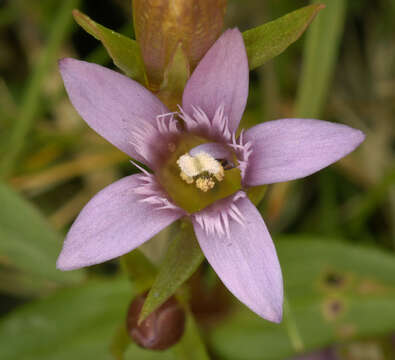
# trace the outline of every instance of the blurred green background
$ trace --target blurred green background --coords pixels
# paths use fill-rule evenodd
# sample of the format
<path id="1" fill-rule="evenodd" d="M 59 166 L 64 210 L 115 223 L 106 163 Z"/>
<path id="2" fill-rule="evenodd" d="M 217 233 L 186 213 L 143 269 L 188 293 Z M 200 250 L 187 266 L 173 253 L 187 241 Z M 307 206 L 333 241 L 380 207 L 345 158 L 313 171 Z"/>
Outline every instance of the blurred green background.
<path id="1" fill-rule="evenodd" d="M 364 131 L 368 137 L 358 150 L 329 168 L 303 180 L 271 186 L 259 207 L 275 241 L 284 274 L 286 292 L 285 317 L 281 325 L 271 324 L 257 317 L 228 294 L 205 263 L 190 281 L 191 307 L 198 329 L 190 316 L 184 340 L 173 349 L 160 353 L 140 350 L 133 344 L 126 353 L 126 359 L 285 359 L 330 346 L 327 359 L 373 360 L 394 359 L 395 307 L 395 55 L 395 4 L 393 0 L 362 1 L 326 0 L 326 6 L 303 37 L 277 58 L 251 73 L 249 102 L 243 119 L 244 128 L 266 120 L 288 117 L 313 117 L 346 124 Z M 115 68 L 101 44 L 74 23 L 70 10 L 78 8 L 103 25 L 133 37 L 130 0 L 39 0 L 0 0 L 0 360 L 111 359 L 109 349 L 115 330 L 123 324 L 127 305 L 136 293 L 132 285 L 120 276 L 117 261 L 69 273 L 61 273 L 54 267 L 66 231 L 84 205 L 96 192 L 117 179 L 134 171 L 127 157 L 88 128 L 72 107 L 66 95 L 56 65 L 58 59 L 69 56 Z M 245 30 L 277 18 L 310 2 L 299 0 L 228 0 L 226 26 Z M 154 239 L 145 252 L 158 251 L 160 239 Z"/>

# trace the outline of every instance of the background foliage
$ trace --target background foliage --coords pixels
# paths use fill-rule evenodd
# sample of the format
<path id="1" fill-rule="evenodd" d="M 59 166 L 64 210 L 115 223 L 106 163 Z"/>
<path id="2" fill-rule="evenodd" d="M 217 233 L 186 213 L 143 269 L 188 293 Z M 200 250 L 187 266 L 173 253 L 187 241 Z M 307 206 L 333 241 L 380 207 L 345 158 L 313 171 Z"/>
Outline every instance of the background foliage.
<path id="1" fill-rule="evenodd" d="M 327 8 L 320 13 L 306 34 L 280 56 L 251 72 L 250 93 L 244 127 L 271 119 L 297 116 L 322 118 L 362 129 L 368 135 L 365 143 L 354 153 L 327 169 L 304 180 L 271 185 L 259 207 L 273 235 L 284 274 L 287 298 L 284 323 L 276 325 L 258 318 L 227 293 L 205 262 L 179 293 L 190 302 L 186 334 L 178 345 L 163 353 L 144 351 L 131 344 L 126 353 L 126 359 L 282 359 L 327 347 L 338 357 L 345 359 L 394 359 L 395 354 L 390 335 L 395 331 L 395 171 L 394 150 L 395 79 L 394 2 L 390 0 L 366 1 L 326 0 Z M 64 235 L 75 217 L 92 195 L 111 182 L 134 171 L 126 157 L 90 130 L 78 116 L 66 96 L 56 65 L 58 58 L 70 56 L 114 67 L 104 48 L 74 23 L 70 10 L 78 8 L 99 23 L 133 38 L 129 0 L 72 0 L 56 1 L 0 0 L 0 248 L 0 359 L 111 359 L 109 348 L 116 329 L 123 325 L 127 305 L 140 288 L 122 277 L 117 261 L 75 272 L 63 273 L 55 270 L 55 263 Z M 279 17 L 309 3 L 296 0 L 229 0 L 226 25 L 246 30 Z M 172 229 L 167 229 L 142 249 L 153 259 L 158 259 L 172 234 Z"/>

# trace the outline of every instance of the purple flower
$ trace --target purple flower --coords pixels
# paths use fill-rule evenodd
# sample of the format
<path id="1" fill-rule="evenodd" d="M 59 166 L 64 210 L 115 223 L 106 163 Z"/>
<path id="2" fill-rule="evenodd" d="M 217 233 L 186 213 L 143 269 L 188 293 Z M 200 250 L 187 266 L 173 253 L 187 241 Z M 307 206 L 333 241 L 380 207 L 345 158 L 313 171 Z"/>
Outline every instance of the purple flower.
<path id="1" fill-rule="evenodd" d="M 77 111 L 93 129 L 122 151 L 149 167 L 152 171 L 126 177 L 112 184 L 97 194 L 83 209 L 69 231 L 57 263 L 59 270 L 71 270 L 103 262 L 132 251 L 171 223 L 187 215 L 192 221 L 197 239 L 208 261 L 231 292 L 241 301 L 260 316 L 274 322 L 280 322 L 282 317 L 283 287 L 281 271 L 273 242 L 259 212 L 246 195 L 245 190 L 252 186 L 282 182 L 307 176 L 338 160 L 356 148 L 365 139 L 362 132 L 343 125 L 308 119 L 285 119 L 267 122 L 248 129 L 236 139 L 235 135 L 247 101 L 249 72 L 246 52 L 240 31 L 233 29 L 225 32 L 202 59 L 186 85 L 179 115 L 183 120 L 182 124 L 153 94 L 136 82 L 118 73 L 97 65 L 71 59 L 60 60 L 60 69 L 68 95 Z"/>

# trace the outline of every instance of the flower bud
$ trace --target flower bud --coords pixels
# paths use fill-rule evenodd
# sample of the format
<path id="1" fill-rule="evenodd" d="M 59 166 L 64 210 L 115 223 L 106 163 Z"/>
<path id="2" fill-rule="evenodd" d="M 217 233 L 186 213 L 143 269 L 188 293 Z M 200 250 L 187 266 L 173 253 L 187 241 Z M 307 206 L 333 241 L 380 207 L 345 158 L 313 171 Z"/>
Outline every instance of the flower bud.
<path id="1" fill-rule="evenodd" d="M 133 0 L 133 9 L 134 25 L 137 40 L 140 46 L 145 65 L 150 88 L 154 91 L 158 91 L 162 83 L 165 70 L 173 58 L 179 42 L 189 62 L 191 72 L 203 56 L 219 36 L 222 28 L 226 5 L 226 0 L 195 0 L 191 1 L 179 0 Z"/>
<path id="2" fill-rule="evenodd" d="M 147 294 L 142 294 L 135 298 L 130 305 L 127 316 L 127 329 L 131 338 L 141 347 L 153 350 L 165 350 L 178 342 L 183 334 L 185 325 L 185 313 L 176 299 L 172 297 L 163 304 L 155 311 L 151 314 L 142 322 L 138 324 L 139 316 Z"/>

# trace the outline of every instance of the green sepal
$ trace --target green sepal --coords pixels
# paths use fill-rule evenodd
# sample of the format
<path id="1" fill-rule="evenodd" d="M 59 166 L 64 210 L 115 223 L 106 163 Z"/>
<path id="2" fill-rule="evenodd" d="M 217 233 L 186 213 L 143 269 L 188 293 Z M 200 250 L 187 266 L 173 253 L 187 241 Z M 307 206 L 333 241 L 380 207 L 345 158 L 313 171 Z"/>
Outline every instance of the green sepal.
<path id="1" fill-rule="evenodd" d="M 146 79 L 143 61 L 138 43 L 134 40 L 107 28 L 95 22 L 87 16 L 78 10 L 73 10 L 73 15 L 76 22 L 87 32 L 101 42 L 106 49 L 109 55 L 113 60 L 115 65 L 118 67 L 128 76 L 144 85 L 146 84 Z"/>
<path id="2" fill-rule="evenodd" d="M 298 39 L 302 35 L 319 11 L 326 6 L 322 4 L 314 4 L 294 11 L 280 18 L 244 32 L 243 36 L 246 47 L 250 70 L 257 68 L 281 53 L 290 45 Z"/>
<path id="3" fill-rule="evenodd" d="M 268 187 L 268 185 L 263 185 L 259 186 L 256 186 L 252 187 L 247 190 L 247 195 L 248 197 L 255 206 L 258 206 L 259 204 L 263 199 Z"/>
<path id="4" fill-rule="evenodd" d="M 169 246 L 168 250 L 160 267 L 156 278 L 149 292 L 141 311 L 139 321 L 143 321 L 154 311 L 175 293 L 180 286 L 194 273 L 203 260 L 204 256 L 195 237 L 192 225 L 188 222 L 183 222 L 180 227 L 179 232 Z"/>
<path id="5" fill-rule="evenodd" d="M 136 249 L 131 252 L 122 256 L 120 259 L 121 266 L 123 270 L 127 275 L 129 279 L 132 283 L 134 288 L 140 293 L 146 290 L 150 287 L 154 280 L 156 275 L 156 269 L 154 265 L 148 259 L 139 249 Z"/>
<path id="6" fill-rule="evenodd" d="M 167 67 L 164 74 L 164 79 L 162 83 L 159 91 L 157 95 L 168 108 L 172 111 L 177 111 L 177 105 L 182 104 L 182 97 L 185 86 L 190 76 L 190 67 L 187 56 L 184 51 L 181 43 L 179 43 L 172 59 L 170 63 Z"/>

